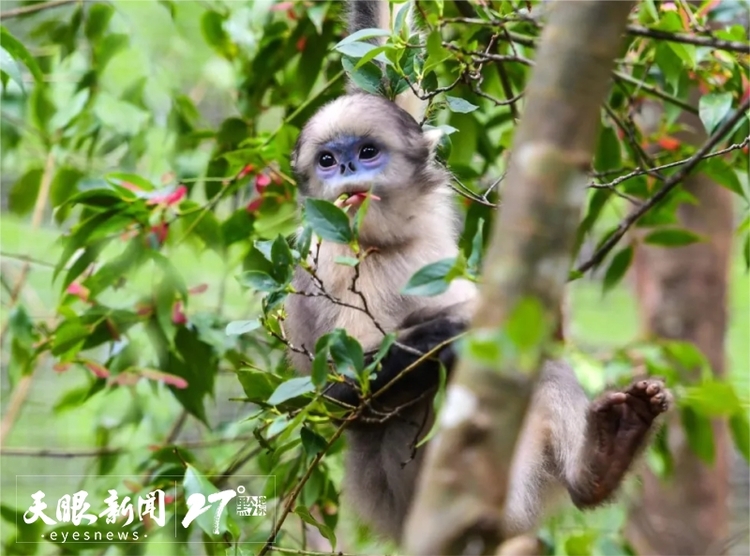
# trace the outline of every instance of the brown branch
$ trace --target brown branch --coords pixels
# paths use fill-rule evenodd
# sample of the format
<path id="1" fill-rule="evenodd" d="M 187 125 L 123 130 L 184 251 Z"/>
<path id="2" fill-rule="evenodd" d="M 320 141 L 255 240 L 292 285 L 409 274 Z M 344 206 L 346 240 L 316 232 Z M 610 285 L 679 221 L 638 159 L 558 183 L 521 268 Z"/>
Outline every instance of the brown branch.
<path id="1" fill-rule="evenodd" d="M 354 554 L 341 552 L 342 551 L 331 552 L 327 552 L 313 551 L 298 549 L 283 548 L 279 547 L 271 546 L 268 551 L 283 553 L 284 554 L 292 554 L 306 556 L 359 556 Z"/>
<path id="2" fill-rule="evenodd" d="M 733 115 L 720 126 L 692 157 L 690 157 L 678 171 L 667 179 L 659 190 L 640 206 L 624 219 L 620 223 L 614 232 L 588 260 L 578 266 L 577 272 L 585 272 L 600 263 L 609 252 L 619 241 L 630 228 L 634 224 L 645 214 L 665 199 L 668 194 L 687 177 L 690 173 L 709 153 L 713 147 L 723 139 L 746 114 L 750 106 L 750 98 L 747 98 Z M 748 141 L 747 137 L 743 142 Z"/>
<path id="3" fill-rule="evenodd" d="M 0 20 L 4 20 L 18 17 L 45 10 L 54 8 L 73 3 L 78 2 L 78 0 L 53 0 L 48 2 L 29 5 L 11 9 L 5 11 L 0 13 Z"/>
<path id="4" fill-rule="evenodd" d="M 591 188 L 611 189 L 632 178 L 648 174 L 655 171 L 659 171 L 682 165 L 692 160 L 692 156 L 685 159 L 668 163 L 654 167 L 650 169 L 643 169 L 639 167 L 622 176 L 619 177 L 607 183 L 591 183 L 587 186 Z M 750 137 L 746 137 L 742 142 L 733 144 L 727 147 L 707 154 L 700 158 L 704 160 L 729 153 L 733 151 L 738 150 L 750 145 Z M 623 170 L 617 170 L 612 172 L 618 172 Z"/>
<path id="5" fill-rule="evenodd" d="M 617 71 L 612 71 L 615 79 L 634 85 L 653 96 L 654 96 L 681 108 L 691 113 L 697 114 L 697 109 L 690 104 L 667 93 L 659 88 L 637 79 L 627 74 Z"/>
<path id="6" fill-rule="evenodd" d="M 707 47 L 719 50 L 732 51 L 746 54 L 750 54 L 750 44 L 737 41 L 724 40 L 719 38 L 698 36 L 684 33 L 677 33 L 648 28 L 636 25 L 628 25 L 626 31 L 629 35 L 644 37 L 671 42 Z M 519 21 L 530 21 L 540 27 L 536 21 L 528 17 L 511 16 L 499 19 L 487 20 L 470 17 L 444 18 L 444 23 L 459 23 L 496 28 L 504 26 L 506 22 Z M 511 34 L 510 39 L 526 46 L 535 46 L 534 41 L 529 37 L 516 34 L 516 38 Z"/>
<path id="7" fill-rule="evenodd" d="M 12 429 L 20 411 L 30 391 L 31 383 L 36 367 L 34 367 L 29 373 L 22 376 L 12 393 L 0 427 L 0 445 L 3 445 L 7 437 Z M 49 195 L 55 161 L 52 149 L 50 149 L 47 155 L 44 169 L 41 178 L 40 185 L 31 219 L 31 231 L 37 230 L 41 224 Z M 23 266 L 10 294 L 8 309 L 12 308 L 18 300 L 29 273 L 31 263 L 27 261 Z M 4 345 L 4 341 L 10 322 L 8 318 L 0 331 L 0 346 Z"/>
<path id="8" fill-rule="evenodd" d="M 746 54 L 750 54 L 750 44 L 711 37 L 704 37 L 681 33 L 675 33 L 633 25 L 629 25 L 627 31 L 630 35 L 662 40 L 673 42 L 713 48 L 720 50 L 733 51 Z"/>
<path id="9" fill-rule="evenodd" d="M 341 435 L 350 422 L 358 417 L 357 412 L 340 425 L 329 440 L 325 447 L 317 454 L 308 467 L 305 473 L 289 495 L 283 510 L 266 542 L 258 554 L 258 556 L 263 556 L 270 550 L 285 520 L 291 512 L 298 497 L 302 489 L 312 474 L 314 470 L 334 443 Z"/>

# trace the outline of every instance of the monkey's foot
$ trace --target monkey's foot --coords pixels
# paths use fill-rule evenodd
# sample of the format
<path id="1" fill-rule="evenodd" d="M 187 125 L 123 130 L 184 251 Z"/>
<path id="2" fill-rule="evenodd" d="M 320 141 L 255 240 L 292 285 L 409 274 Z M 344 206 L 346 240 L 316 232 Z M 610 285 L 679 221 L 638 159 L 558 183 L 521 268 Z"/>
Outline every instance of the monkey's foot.
<path id="1" fill-rule="evenodd" d="M 587 452 L 584 457 L 588 465 L 588 474 L 570 492 L 575 504 L 580 507 L 595 506 L 605 501 L 614 493 L 635 457 L 644 445 L 655 418 L 668 410 L 672 397 L 662 381 L 650 378 L 634 382 L 623 391 L 606 393 L 592 403 L 589 410 L 586 448 Z"/>

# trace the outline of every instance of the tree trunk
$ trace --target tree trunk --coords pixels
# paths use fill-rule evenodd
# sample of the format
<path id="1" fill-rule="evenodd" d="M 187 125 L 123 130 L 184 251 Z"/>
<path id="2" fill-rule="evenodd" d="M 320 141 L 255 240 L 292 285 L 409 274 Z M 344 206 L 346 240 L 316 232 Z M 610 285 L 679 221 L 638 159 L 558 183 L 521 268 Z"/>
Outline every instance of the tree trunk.
<path id="1" fill-rule="evenodd" d="M 689 341 L 701 350 L 717 375 L 723 376 L 725 364 L 724 342 L 727 325 L 727 288 L 733 226 L 732 194 L 703 175 L 696 175 L 685 180 L 684 188 L 698 199 L 698 205 L 684 204 L 677 210 L 681 225 L 708 238 L 705 242 L 678 248 L 662 248 L 640 245 L 634 259 L 636 286 L 644 331 L 660 337 Z M 673 414 L 668 424 L 669 447 L 674 460 L 674 477 L 663 483 L 649 471 L 644 471 L 642 502 L 631 512 L 628 534 L 640 554 L 688 555 L 720 554 L 728 535 L 728 431 L 724 422 L 714 422 L 716 460 L 712 466 L 705 465 L 689 448 L 678 414 Z M 704 140 L 702 125 L 696 116 L 685 113 L 680 120 L 696 132 L 683 134 L 679 139 L 697 144 Z M 697 104 L 697 92 L 692 100 Z"/>
<path id="2" fill-rule="evenodd" d="M 608 91 L 611 68 L 621 47 L 621 39 L 632 2 L 555 2 L 541 39 L 535 69 L 526 91 L 525 112 L 516 133 L 500 212 L 485 259 L 480 302 L 472 323 L 473 332 L 495 334 L 522 301 L 533 311 L 531 321 L 540 324 L 540 348 L 550 341 L 557 323 L 563 289 L 568 277 L 570 259 L 585 193 L 586 173 L 590 165 L 600 121 L 600 107 Z M 404 550 L 410 554 L 494 553 L 502 539 L 501 522 L 510 463 L 534 383 L 534 376 L 516 371 L 520 367 L 505 354 L 497 365 L 472 358 L 461 358 L 448 389 L 439 432 L 429 446 L 406 529 Z M 541 367 L 541 355 L 530 364 Z"/>

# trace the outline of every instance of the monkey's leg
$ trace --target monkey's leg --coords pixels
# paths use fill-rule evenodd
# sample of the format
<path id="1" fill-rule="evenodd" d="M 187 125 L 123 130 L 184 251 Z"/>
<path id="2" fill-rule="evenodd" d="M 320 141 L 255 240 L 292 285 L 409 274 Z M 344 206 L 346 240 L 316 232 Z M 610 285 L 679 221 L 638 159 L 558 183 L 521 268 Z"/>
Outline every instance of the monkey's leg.
<path id="1" fill-rule="evenodd" d="M 546 503 L 551 501 L 553 491 L 560 483 L 567 489 L 574 503 L 581 508 L 594 506 L 607 500 L 615 491 L 635 457 L 645 444 L 654 419 L 667 408 L 669 395 L 661 382 L 653 379 L 637 381 L 623 391 L 606 393 L 593 402 L 588 399 L 569 365 L 559 361 L 547 361 L 544 367 L 517 443 L 513 459 L 504 519 L 505 534 L 518 534 L 533 528 Z"/>
<path id="2" fill-rule="evenodd" d="M 579 508 L 592 507 L 606 501 L 615 491 L 634 459 L 645 446 L 655 418 L 668 409 L 671 397 L 663 382 L 657 379 L 648 378 L 636 381 L 622 391 L 609 392 L 602 395 L 590 405 L 587 416 L 586 437 L 581 456 L 581 466 L 575 481 L 568 485 L 572 500 Z"/>

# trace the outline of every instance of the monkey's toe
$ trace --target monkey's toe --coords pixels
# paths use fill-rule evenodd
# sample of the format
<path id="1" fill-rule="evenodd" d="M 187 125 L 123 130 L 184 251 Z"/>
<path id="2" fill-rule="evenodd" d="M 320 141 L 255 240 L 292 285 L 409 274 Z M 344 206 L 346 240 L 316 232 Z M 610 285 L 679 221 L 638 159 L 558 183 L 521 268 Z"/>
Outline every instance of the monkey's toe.
<path id="1" fill-rule="evenodd" d="M 650 378 L 637 381 L 631 384 L 625 391 L 627 398 L 627 405 L 640 417 L 648 422 L 652 420 L 660 414 L 666 412 L 669 408 L 671 400 L 671 395 L 662 380 Z"/>

